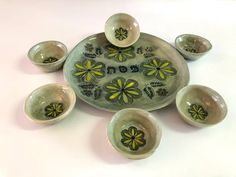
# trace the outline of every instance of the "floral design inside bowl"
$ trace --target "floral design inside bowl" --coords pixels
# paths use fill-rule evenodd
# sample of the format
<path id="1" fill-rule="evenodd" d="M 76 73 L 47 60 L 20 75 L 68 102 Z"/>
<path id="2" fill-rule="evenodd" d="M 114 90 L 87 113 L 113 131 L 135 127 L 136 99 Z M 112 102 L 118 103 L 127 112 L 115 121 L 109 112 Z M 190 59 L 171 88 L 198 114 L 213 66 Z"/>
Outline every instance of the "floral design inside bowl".
<path id="1" fill-rule="evenodd" d="M 108 41 L 112 44 L 119 47 L 126 47 L 130 46 L 135 43 L 138 39 L 140 35 L 140 32 L 139 25 L 136 19 L 131 16 L 127 14 L 121 13 L 120 13 L 112 15 L 106 22 L 105 27 L 105 34 Z"/>
<path id="2" fill-rule="evenodd" d="M 175 45 L 178 51 L 187 59 L 194 60 L 198 59 L 207 53 L 212 47 L 211 43 L 206 39 L 200 36 L 195 35 L 191 34 L 184 34 L 177 37 L 176 37 L 175 41 Z"/>
<path id="3" fill-rule="evenodd" d="M 57 122 L 65 118 L 72 110 L 75 104 L 76 100 L 76 96 L 73 90 L 69 87 L 65 85 L 54 83 L 56 84 L 48 84 L 40 87 L 35 90 L 27 97 L 24 108 L 26 114 L 29 119 L 37 123 L 46 124 L 52 124 Z"/>
<path id="4" fill-rule="evenodd" d="M 111 121 L 108 126 L 108 131 L 107 131 L 109 139 L 114 148 L 128 158 L 133 159 L 139 159 L 146 158 L 152 154 L 156 149 L 160 143 L 161 135 L 161 130 L 157 123 L 155 119 L 151 114 L 146 111 L 140 109 L 132 108 L 128 108 L 117 112 L 113 117 Z"/>
<path id="5" fill-rule="evenodd" d="M 57 70 L 61 68 L 62 67 L 67 55 L 67 50 L 66 46 L 62 43 L 58 41 L 44 41 L 35 45 L 29 50 L 28 55 L 29 58 L 31 62 L 43 71 L 46 72 L 52 72 Z"/>
<path id="6" fill-rule="evenodd" d="M 176 105 L 179 112 L 183 119 L 184 120 L 188 123 L 195 126 L 200 127 L 204 127 L 216 124 L 223 120 L 225 117 L 227 113 L 227 106 L 224 100 L 217 92 L 212 89 L 211 88 L 199 85 L 189 85 L 180 90 L 177 95 L 176 100 Z"/>

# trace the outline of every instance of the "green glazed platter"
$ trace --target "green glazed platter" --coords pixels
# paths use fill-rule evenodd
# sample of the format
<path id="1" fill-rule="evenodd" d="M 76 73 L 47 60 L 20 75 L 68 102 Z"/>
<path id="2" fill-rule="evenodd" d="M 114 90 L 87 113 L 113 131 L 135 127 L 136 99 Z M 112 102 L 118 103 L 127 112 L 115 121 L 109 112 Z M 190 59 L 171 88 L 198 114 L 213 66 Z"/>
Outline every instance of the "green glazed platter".
<path id="1" fill-rule="evenodd" d="M 189 81 L 189 71 L 186 63 L 184 59 L 170 44 L 159 38 L 145 33 L 140 33 L 139 39 L 131 46 L 124 48 L 117 47 L 108 42 L 104 33 L 101 33 L 90 36 L 82 41 L 69 53 L 64 66 L 64 75 L 66 80 L 73 89 L 78 97 L 89 104 L 97 108 L 113 112 L 126 108 L 140 108 L 149 111 L 162 108 L 168 105 L 174 101 L 177 93 L 180 89 L 187 85 Z"/>

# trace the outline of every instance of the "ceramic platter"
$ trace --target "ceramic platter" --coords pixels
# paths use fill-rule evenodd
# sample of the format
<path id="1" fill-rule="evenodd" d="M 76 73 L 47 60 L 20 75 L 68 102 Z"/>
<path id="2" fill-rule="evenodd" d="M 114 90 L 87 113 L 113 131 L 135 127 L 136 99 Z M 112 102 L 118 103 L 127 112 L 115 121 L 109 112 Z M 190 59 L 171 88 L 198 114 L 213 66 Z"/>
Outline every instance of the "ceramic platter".
<path id="1" fill-rule="evenodd" d="M 125 108 L 141 108 L 149 111 L 162 108 L 168 105 L 175 100 L 175 96 L 179 90 L 188 84 L 189 78 L 189 73 L 187 65 L 182 56 L 168 43 L 159 38 L 142 32 L 138 41 L 130 47 L 124 48 L 119 48 L 112 45 L 107 41 L 104 33 L 98 33 L 100 34 L 93 35 L 83 40 L 72 50 L 68 56 L 64 66 L 64 75 L 66 80 L 76 93 L 78 97 L 91 105 L 100 109 L 111 111 L 116 111 Z"/>

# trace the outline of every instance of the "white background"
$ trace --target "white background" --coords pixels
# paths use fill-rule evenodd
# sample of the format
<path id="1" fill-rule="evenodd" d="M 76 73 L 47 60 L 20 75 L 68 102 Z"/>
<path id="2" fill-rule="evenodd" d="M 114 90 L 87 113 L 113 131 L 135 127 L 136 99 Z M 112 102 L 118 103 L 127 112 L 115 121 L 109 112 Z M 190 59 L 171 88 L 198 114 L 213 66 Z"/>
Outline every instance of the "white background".
<path id="1" fill-rule="evenodd" d="M 236 100 L 235 80 L 236 72 L 236 1 L 216 1 L 199 0 L 195 1 L 165 0 L 160 1 L 136 0 L 117 1 L 113 0 L 108 1 L 102 0 L 31 0 L 0 0 L 0 79 L 1 83 L 0 102 L 1 107 L 0 114 L 0 177 L 111 177 L 142 176 L 155 177 L 236 177 L 236 110 L 235 106 Z M 90 35 L 104 31 L 104 24 L 108 17 L 117 12 L 127 12 L 137 19 L 141 27 L 141 31 L 155 35 L 173 44 L 176 36 L 185 33 L 191 33 L 200 35 L 210 40 L 213 45 L 212 50 L 198 61 L 188 62 L 190 73 L 190 84 L 202 84 L 213 88 L 223 96 L 228 106 L 228 115 L 223 122 L 211 128 L 199 129 L 190 126 L 181 120 L 177 112 L 174 104 L 166 108 L 152 112 L 162 128 L 163 132 L 161 144 L 155 153 L 147 159 L 136 161 L 126 159 L 113 149 L 108 142 L 106 134 L 106 127 L 113 114 L 96 109 L 78 99 L 76 106 L 71 115 L 65 120 L 53 126 L 37 126 L 26 119 L 22 108 L 25 99 L 30 92 L 40 86 L 48 83 L 57 82 L 64 83 L 63 72 L 43 73 L 30 63 L 26 56 L 30 47 L 41 41 L 48 40 L 58 40 L 66 44 L 70 51 L 79 41 Z"/>

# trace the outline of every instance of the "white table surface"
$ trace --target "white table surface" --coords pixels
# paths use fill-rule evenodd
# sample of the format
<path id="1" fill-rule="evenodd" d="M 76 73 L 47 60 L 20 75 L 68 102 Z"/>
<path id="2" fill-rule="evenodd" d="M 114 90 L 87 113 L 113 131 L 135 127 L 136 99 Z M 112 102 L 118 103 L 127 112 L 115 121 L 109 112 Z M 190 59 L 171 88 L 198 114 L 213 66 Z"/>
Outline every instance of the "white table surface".
<path id="1" fill-rule="evenodd" d="M 0 79 L 1 83 L 0 102 L 1 107 L 0 116 L 0 177 L 118 177 L 134 176 L 161 177 L 236 177 L 236 110 L 235 106 L 236 100 L 235 78 L 236 74 L 236 1 L 216 1 L 199 0 L 195 1 L 167 0 L 158 1 L 138 0 L 117 1 L 113 0 L 35 0 L 0 0 L 0 48 L 1 54 Z M 174 105 L 152 112 L 162 128 L 163 134 L 161 144 L 155 153 L 147 159 L 136 161 L 126 159 L 112 148 L 107 139 L 106 128 L 113 114 L 96 109 L 78 99 L 75 109 L 70 116 L 65 120 L 53 126 L 39 126 L 27 121 L 22 108 L 25 99 L 30 92 L 41 85 L 54 82 L 65 83 L 62 70 L 54 73 L 43 73 L 30 63 L 27 57 L 28 48 L 41 41 L 53 39 L 65 43 L 70 51 L 79 41 L 90 35 L 104 31 L 104 24 L 108 17 L 117 12 L 127 12 L 137 19 L 141 27 L 141 31 L 155 35 L 173 44 L 176 35 L 187 33 L 197 34 L 205 37 L 212 42 L 213 48 L 208 54 L 197 61 L 188 63 L 190 74 L 190 84 L 202 84 L 213 88 L 223 96 L 228 106 L 228 115 L 223 122 L 210 128 L 198 129 L 190 126 L 181 120 Z"/>

